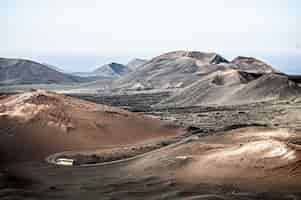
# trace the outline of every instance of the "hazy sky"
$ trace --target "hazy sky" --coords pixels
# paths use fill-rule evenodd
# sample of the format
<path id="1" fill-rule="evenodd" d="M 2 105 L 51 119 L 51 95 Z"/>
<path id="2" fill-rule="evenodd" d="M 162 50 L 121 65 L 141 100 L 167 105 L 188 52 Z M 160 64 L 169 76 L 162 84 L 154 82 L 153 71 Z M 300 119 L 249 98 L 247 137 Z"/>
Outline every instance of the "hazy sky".
<path id="1" fill-rule="evenodd" d="M 55 63 L 60 55 L 73 55 L 69 58 L 86 55 L 103 58 L 98 62 L 104 62 L 109 58 L 123 60 L 133 57 L 151 57 L 168 51 L 181 49 L 188 50 L 213 51 L 228 56 L 240 55 L 271 56 L 289 55 L 297 57 L 301 55 L 301 11 L 301 0 L 296 0 L 0 0 L 0 7 L 0 57 L 25 57 L 41 59 Z M 71 66 L 66 66 L 66 69 L 71 70 Z M 65 56 L 64 60 L 68 60 L 68 56 Z"/>

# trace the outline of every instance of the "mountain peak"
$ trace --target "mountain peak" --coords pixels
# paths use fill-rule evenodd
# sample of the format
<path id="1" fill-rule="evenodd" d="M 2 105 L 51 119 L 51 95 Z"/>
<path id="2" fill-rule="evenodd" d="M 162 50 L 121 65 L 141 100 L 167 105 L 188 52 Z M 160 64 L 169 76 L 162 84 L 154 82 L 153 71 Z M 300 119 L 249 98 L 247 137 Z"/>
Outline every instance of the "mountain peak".
<path id="1" fill-rule="evenodd" d="M 231 62 L 235 64 L 238 64 L 244 62 L 251 64 L 255 62 L 260 62 L 265 64 L 264 62 L 257 59 L 253 57 L 242 56 L 238 56 L 231 61 Z"/>
<path id="2" fill-rule="evenodd" d="M 103 65 L 100 67 L 94 70 L 93 72 L 102 76 L 113 77 L 118 77 L 128 73 L 132 71 L 131 70 L 130 68 L 126 66 L 115 62 L 111 62 L 111 63 Z"/>
<path id="3" fill-rule="evenodd" d="M 236 66 L 232 67 L 239 70 L 250 72 L 261 73 L 266 73 L 277 72 L 273 67 L 260 60 L 253 57 L 238 56 L 230 62 Z"/>
<path id="4" fill-rule="evenodd" d="M 180 50 L 182 51 L 177 51 L 169 52 L 155 58 L 154 59 L 160 60 L 164 59 L 168 59 L 187 58 L 194 59 L 205 64 L 211 64 L 228 63 L 228 61 L 217 53 L 209 52 L 191 51 L 184 51 Z"/>

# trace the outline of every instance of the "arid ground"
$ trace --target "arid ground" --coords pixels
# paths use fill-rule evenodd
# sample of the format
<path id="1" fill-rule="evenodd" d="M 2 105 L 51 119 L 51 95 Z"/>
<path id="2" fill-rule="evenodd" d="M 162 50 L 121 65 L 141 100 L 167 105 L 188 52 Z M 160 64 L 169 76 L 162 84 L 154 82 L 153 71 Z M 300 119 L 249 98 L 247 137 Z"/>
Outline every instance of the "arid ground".
<path id="1" fill-rule="evenodd" d="M 301 151 L 299 144 L 300 138 L 300 118 L 301 101 L 297 99 L 282 101 L 271 101 L 233 106 L 187 107 L 183 108 L 142 110 L 138 114 L 114 108 L 42 91 L 1 97 L 1 159 L 0 194 L 1 199 L 192 199 L 297 199 L 301 197 L 300 190 L 301 171 L 300 167 Z M 47 163 L 45 159 L 53 154 L 67 151 L 75 154 L 105 156 L 107 160 L 97 160 L 103 165 L 91 165 L 68 167 Z M 59 107 L 62 113 L 53 112 Z M 95 119 L 99 119 L 97 126 Z"/>

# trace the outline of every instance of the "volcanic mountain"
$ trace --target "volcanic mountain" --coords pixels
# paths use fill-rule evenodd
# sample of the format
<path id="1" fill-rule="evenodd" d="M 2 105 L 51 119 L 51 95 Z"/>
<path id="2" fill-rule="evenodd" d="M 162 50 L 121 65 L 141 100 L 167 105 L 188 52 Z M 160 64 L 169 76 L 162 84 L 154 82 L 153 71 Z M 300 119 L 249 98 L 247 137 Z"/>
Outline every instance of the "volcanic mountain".
<path id="1" fill-rule="evenodd" d="M 215 53 L 207 53 L 192 51 L 176 51 L 174 52 L 170 52 L 154 58 L 149 61 L 135 71 L 121 78 L 115 82 L 115 88 L 126 89 L 136 89 L 139 85 L 139 89 L 154 88 L 166 89 L 167 88 L 177 88 L 186 86 L 190 84 L 199 79 L 199 73 L 207 73 L 211 71 L 216 70 L 216 68 L 223 68 L 223 66 L 219 66 L 219 64 L 224 63 L 228 63 L 228 61 L 219 55 Z"/>
<path id="2" fill-rule="evenodd" d="M 124 65 L 117 63 L 114 62 L 107 64 L 100 67 L 96 69 L 91 73 L 93 73 L 100 76 L 109 77 L 119 77 L 131 72 L 131 69 L 128 67 Z"/>
<path id="3" fill-rule="evenodd" d="M 228 104 L 237 104 L 248 103 L 271 100 L 275 100 L 288 99 L 300 96 L 301 94 L 301 88 L 298 84 L 297 80 L 293 80 L 289 75 L 278 73 L 267 73 L 263 74 L 246 72 L 233 69 L 226 69 L 212 72 L 207 75 L 202 77 L 194 83 L 177 92 L 171 97 L 165 100 L 158 105 L 163 106 L 189 106 L 215 104 L 221 105 Z"/>
<path id="4" fill-rule="evenodd" d="M 168 124 L 149 118 L 138 115 L 119 109 L 99 104 L 95 104 L 65 96 L 43 91 L 36 91 L 0 98 L 0 157 L 1 163 L 36 160 L 40 160 L 53 153 L 71 150 L 84 150 L 96 148 L 102 145 L 118 145 L 133 144 L 180 134 L 183 130 L 176 127 L 172 127 Z"/>
<path id="5" fill-rule="evenodd" d="M 129 67 L 118 63 L 112 62 L 113 63 L 106 64 L 99 67 L 91 72 L 76 72 L 71 74 L 83 77 L 96 77 L 104 79 L 116 79 L 127 74 L 131 72 L 133 70 Z"/>
<path id="6" fill-rule="evenodd" d="M 55 70 L 47 66 L 33 61 L 22 59 L 16 59 L 0 58 L 0 85 L 5 85 L 28 84 L 51 84 L 49 83 L 64 84 L 77 83 L 82 82 L 89 81 L 89 79 L 79 77 L 63 73 Z"/>

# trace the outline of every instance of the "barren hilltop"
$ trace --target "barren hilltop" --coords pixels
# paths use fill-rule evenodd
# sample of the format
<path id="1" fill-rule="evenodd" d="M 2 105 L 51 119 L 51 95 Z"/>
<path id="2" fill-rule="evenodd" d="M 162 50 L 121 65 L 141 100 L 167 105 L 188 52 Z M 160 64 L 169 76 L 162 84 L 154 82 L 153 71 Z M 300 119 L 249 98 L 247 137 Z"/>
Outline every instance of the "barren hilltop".
<path id="1" fill-rule="evenodd" d="M 181 128 L 172 127 L 165 123 L 158 120 L 134 114 L 120 109 L 88 102 L 57 94 L 44 91 L 37 91 L 1 98 L 0 103 L 0 111 L 1 143 L 0 147 L 1 157 L 1 163 L 6 162 L 12 162 L 27 161 L 39 159 L 40 160 L 53 153 L 70 150 L 86 150 L 91 149 L 105 145 L 121 145 L 134 144 L 145 141 L 165 138 L 169 136 L 175 136 L 182 133 Z"/>

